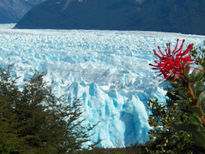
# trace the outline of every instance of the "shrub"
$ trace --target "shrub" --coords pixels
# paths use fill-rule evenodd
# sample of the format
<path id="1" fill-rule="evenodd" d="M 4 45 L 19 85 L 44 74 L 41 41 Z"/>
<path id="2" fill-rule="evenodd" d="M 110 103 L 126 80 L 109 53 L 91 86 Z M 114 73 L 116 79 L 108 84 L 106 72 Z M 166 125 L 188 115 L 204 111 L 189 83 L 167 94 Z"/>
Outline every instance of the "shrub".
<path id="1" fill-rule="evenodd" d="M 167 44 L 167 49 L 163 53 L 159 47 L 158 47 L 160 54 L 158 54 L 154 49 L 154 53 L 159 59 L 159 61 L 155 61 L 155 65 L 151 64 L 155 70 L 158 70 L 160 74 L 158 75 L 163 75 L 164 79 L 161 79 L 165 82 L 169 82 L 169 86 L 167 88 L 167 99 L 165 103 L 160 103 L 156 100 L 152 99 L 148 102 L 152 113 L 149 117 L 149 123 L 152 128 L 149 133 L 152 140 L 147 143 L 146 151 L 149 153 L 205 153 L 205 70 L 205 50 L 201 48 L 198 52 L 197 49 L 192 48 L 194 44 L 190 44 L 187 49 L 183 53 L 182 48 L 183 50 L 184 39 L 179 49 L 178 48 L 178 44 L 179 40 L 177 40 L 177 45 L 172 52 L 170 48 L 170 44 Z M 198 67 L 193 67 L 192 64 L 194 64 Z"/>

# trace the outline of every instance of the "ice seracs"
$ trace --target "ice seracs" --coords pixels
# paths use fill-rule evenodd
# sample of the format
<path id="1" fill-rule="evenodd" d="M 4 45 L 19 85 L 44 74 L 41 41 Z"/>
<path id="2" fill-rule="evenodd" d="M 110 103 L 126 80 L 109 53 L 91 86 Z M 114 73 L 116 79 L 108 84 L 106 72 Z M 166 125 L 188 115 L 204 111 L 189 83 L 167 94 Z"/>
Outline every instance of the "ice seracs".
<path id="1" fill-rule="evenodd" d="M 128 32 L 118 31 L 78 31 L 74 30 L 70 31 L 62 30 L 21 30 L 0 28 L 0 65 L 5 66 L 8 64 L 14 64 L 14 68 L 20 78 L 21 82 L 29 78 L 35 70 L 48 73 L 44 78 L 53 88 L 56 94 L 61 95 L 65 93 L 70 100 L 75 97 L 80 98 L 83 105 L 83 114 L 87 124 L 93 124 L 98 123 L 93 133 L 92 140 L 102 139 L 100 146 L 109 147 L 121 147 L 140 142 L 142 143 L 148 140 L 148 134 L 149 126 L 147 121 L 149 113 L 147 108 L 146 101 L 151 98 L 158 98 L 160 102 L 164 100 L 165 92 L 161 86 L 159 86 L 158 79 L 154 79 L 154 73 L 148 65 L 153 59 L 152 49 L 156 48 L 159 44 L 162 48 L 168 42 L 176 42 L 177 37 L 181 39 L 186 38 L 186 43 L 194 43 L 198 45 L 203 44 L 204 36 L 197 36 L 168 33 L 163 33 L 132 31 Z"/>

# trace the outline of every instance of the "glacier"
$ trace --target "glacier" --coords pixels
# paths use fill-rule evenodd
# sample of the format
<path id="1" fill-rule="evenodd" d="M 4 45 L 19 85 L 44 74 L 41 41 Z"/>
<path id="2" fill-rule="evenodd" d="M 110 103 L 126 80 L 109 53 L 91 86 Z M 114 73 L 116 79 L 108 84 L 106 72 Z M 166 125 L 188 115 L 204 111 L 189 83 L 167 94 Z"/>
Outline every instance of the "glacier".
<path id="1" fill-rule="evenodd" d="M 159 84 L 159 78 L 155 78 L 155 75 L 148 64 L 153 62 L 154 58 L 152 50 L 157 48 L 157 46 L 165 47 L 166 43 L 171 42 L 174 49 L 177 38 L 186 40 L 185 45 L 192 43 L 196 44 L 196 47 L 202 45 L 205 38 L 205 36 L 195 35 L 187 35 L 176 33 L 148 32 L 142 31 L 116 31 L 60 30 L 25 30 L 11 29 L 12 25 L 0 25 L 0 66 L 5 67 L 12 63 L 17 76 L 21 77 L 19 82 L 22 82 L 30 78 L 35 71 L 46 72 L 44 79 L 51 85 L 57 95 L 67 94 L 69 103 L 74 98 L 80 98 L 82 105 L 83 116 L 86 120 L 86 124 L 98 124 L 93 131 L 94 135 L 90 137 L 92 141 L 102 140 L 99 146 L 106 147 L 122 147 L 137 143 L 144 143 L 149 139 L 148 132 L 150 128 L 148 122 L 149 110 L 146 102 L 151 98 L 156 98 L 163 103 L 166 92 L 163 88 L 163 84 Z"/>

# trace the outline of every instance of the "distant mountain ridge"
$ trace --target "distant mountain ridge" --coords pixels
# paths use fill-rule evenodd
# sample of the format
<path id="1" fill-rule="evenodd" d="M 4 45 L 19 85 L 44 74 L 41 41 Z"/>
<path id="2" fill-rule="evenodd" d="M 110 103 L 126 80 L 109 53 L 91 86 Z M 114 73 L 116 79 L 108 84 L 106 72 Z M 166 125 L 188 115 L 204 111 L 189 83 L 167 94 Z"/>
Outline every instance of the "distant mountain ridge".
<path id="1" fill-rule="evenodd" d="M 15 23 L 19 21 L 23 16 L 25 14 L 34 6 L 44 1 L 45 0 L 0 0 L 0 23 Z"/>
<path id="2" fill-rule="evenodd" d="M 35 7 L 30 10 L 17 24 L 15 28 L 38 29 L 85 29 L 108 30 L 136 30 L 157 31 L 176 32 L 194 34 L 205 34 L 205 0 L 46 0 L 46 1 Z"/>

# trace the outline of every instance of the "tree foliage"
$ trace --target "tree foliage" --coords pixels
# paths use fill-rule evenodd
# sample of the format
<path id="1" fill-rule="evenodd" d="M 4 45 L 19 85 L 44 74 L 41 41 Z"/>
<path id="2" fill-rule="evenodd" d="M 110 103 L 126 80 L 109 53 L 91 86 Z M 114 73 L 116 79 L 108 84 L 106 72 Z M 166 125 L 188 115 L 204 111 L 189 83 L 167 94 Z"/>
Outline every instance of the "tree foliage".
<path id="1" fill-rule="evenodd" d="M 37 153 L 47 153 L 51 154 L 62 153 L 75 153 L 80 150 L 84 149 L 84 144 L 89 141 L 90 134 L 89 132 L 96 126 L 94 125 L 88 127 L 81 124 L 85 120 L 80 116 L 82 115 L 81 106 L 78 99 L 76 99 L 70 104 L 66 101 L 65 97 L 57 97 L 53 94 L 52 90 L 43 80 L 43 74 L 36 73 L 27 81 L 21 85 L 17 84 L 18 77 L 15 77 L 9 68 L 7 69 L 0 69 L 0 153 L 30 153 L 28 154 Z M 96 145 L 94 143 L 88 147 Z"/>
<path id="2" fill-rule="evenodd" d="M 185 153 L 189 154 L 196 153 L 196 154 L 205 153 L 205 70 L 205 50 L 201 46 L 198 50 L 192 47 L 191 53 L 192 57 L 195 62 L 194 70 L 189 64 L 183 71 L 183 76 L 177 78 L 173 81 L 174 77 L 166 80 L 170 84 L 167 88 L 167 98 L 165 103 L 159 103 L 156 99 L 152 99 L 148 102 L 152 113 L 149 117 L 149 123 L 152 128 L 149 133 L 150 135 L 151 141 L 148 142 L 146 149 L 148 153 Z"/>

